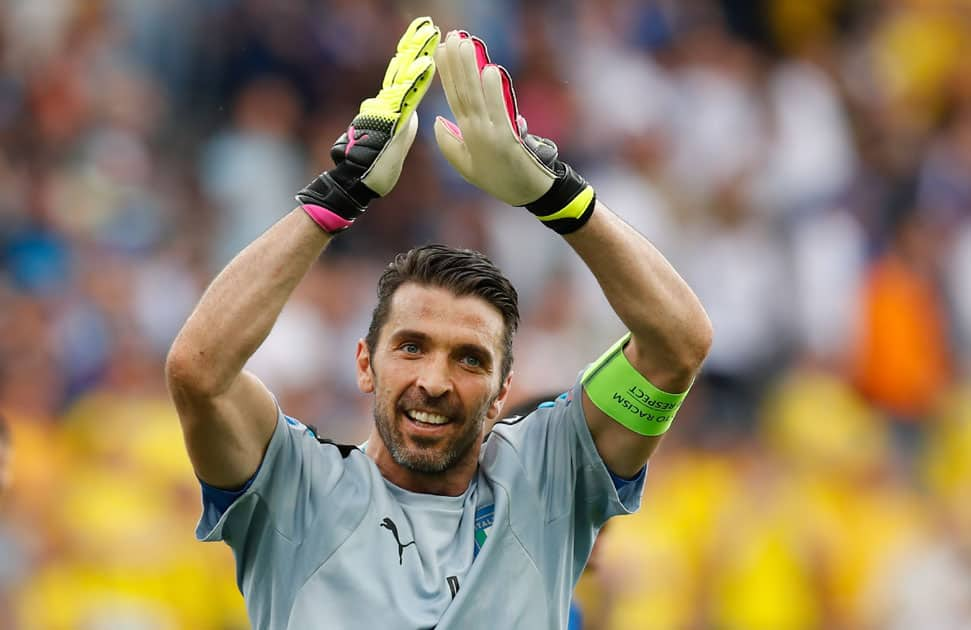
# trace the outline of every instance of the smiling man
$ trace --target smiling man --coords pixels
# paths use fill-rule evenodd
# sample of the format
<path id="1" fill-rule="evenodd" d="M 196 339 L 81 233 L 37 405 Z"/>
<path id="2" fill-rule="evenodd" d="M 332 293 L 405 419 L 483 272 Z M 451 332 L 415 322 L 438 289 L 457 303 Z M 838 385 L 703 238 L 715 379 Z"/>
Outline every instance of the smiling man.
<path id="1" fill-rule="evenodd" d="M 648 458 L 671 422 L 711 343 L 710 323 L 696 297 L 655 247 L 598 201 L 592 187 L 560 160 L 554 143 L 527 133 L 506 70 L 490 62 L 484 43 L 465 32 L 451 32 L 443 43 L 430 19 L 419 18 L 402 37 L 378 95 L 367 100 L 331 152 L 336 164 L 296 195 L 300 205 L 240 253 L 212 283 L 171 347 L 166 367 L 168 385 L 180 417 L 190 458 L 203 487 L 204 511 L 196 533 L 201 540 L 224 540 L 235 552 L 238 579 L 254 628 L 505 628 L 565 628 L 572 589 L 607 518 L 638 509 Z M 371 326 L 357 347 L 357 379 L 361 391 L 373 397 L 374 429 L 364 447 L 333 444 L 283 412 L 264 385 L 242 367 L 266 337 L 294 288 L 333 237 L 351 226 L 371 199 L 391 192 L 417 129 L 415 110 L 437 67 L 455 122 L 439 118 L 434 132 L 442 153 L 467 181 L 508 204 L 524 207 L 567 241 L 594 274 L 612 307 L 630 332 L 589 365 L 563 395 L 526 416 L 501 419 L 512 378 L 512 341 L 519 319 L 516 290 L 486 256 L 433 244 L 398 255 L 381 276 Z"/>
<path id="2" fill-rule="evenodd" d="M 358 343 L 358 381 L 361 391 L 374 394 L 374 416 L 377 439 L 369 439 L 367 451 L 385 478 L 400 487 L 431 494 L 456 496 L 464 493 L 476 471 L 485 422 L 497 419 L 509 389 L 512 338 L 518 324 L 517 296 L 514 288 L 484 255 L 432 244 L 398 256 L 378 281 L 378 301 L 366 339 Z"/>

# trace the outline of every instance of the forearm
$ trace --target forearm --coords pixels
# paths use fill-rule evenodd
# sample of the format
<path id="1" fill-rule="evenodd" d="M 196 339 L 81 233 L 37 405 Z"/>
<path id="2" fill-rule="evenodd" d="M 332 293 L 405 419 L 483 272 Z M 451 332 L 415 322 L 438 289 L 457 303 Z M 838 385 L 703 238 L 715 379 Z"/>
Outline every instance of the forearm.
<path id="1" fill-rule="evenodd" d="M 242 370 L 246 362 L 266 338 L 289 296 L 331 238 L 301 210 L 297 209 L 288 214 L 236 256 L 212 282 L 173 343 L 169 356 L 170 378 L 193 381 L 185 384 L 215 396 L 227 390 Z"/>
<path id="2" fill-rule="evenodd" d="M 665 391 L 678 392 L 686 390 L 710 347 L 712 332 L 709 320 L 698 298 L 666 259 L 649 241 L 597 200 L 597 206 L 590 219 L 582 228 L 564 237 L 582 259 L 594 275 L 613 309 L 632 334 L 632 342 L 625 351 L 633 365 L 656 386 Z"/>

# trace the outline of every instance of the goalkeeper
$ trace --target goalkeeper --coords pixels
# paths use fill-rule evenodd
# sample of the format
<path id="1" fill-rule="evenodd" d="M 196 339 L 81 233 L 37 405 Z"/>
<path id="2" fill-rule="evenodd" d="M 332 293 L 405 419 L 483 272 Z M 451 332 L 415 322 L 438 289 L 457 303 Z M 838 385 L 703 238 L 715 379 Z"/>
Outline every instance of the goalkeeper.
<path id="1" fill-rule="evenodd" d="M 451 32 L 443 42 L 429 18 L 415 20 L 400 41 L 377 97 L 366 100 L 332 150 L 335 165 L 297 194 L 299 206 L 241 252 L 212 282 L 170 349 L 166 370 L 169 388 L 179 414 L 189 455 L 202 485 L 204 510 L 196 534 L 202 540 L 224 540 L 235 552 L 238 582 L 255 629 L 353 628 L 564 628 L 573 586 L 606 519 L 638 509 L 648 458 L 671 422 L 710 345 L 710 324 L 695 295 L 654 247 L 597 200 L 593 188 L 557 156 L 556 144 L 528 133 L 505 69 L 491 63 L 484 43 L 464 32 Z M 563 237 L 587 265 L 629 333 L 591 363 L 563 395 L 524 417 L 500 419 L 512 383 L 512 339 L 519 319 L 516 291 L 488 259 L 477 253 L 432 244 L 398 255 L 380 277 L 371 325 L 356 351 L 358 388 L 373 398 L 374 427 L 367 442 L 358 446 L 333 444 L 280 410 L 270 391 L 242 367 L 268 334 L 291 292 L 331 239 L 351 226 L 373 198 L 391 193 L 416 132 L 416 109 L 437 68 L 455 121 L 437 119 L 434 134 L 445 157 L 467 181 L 508 204 L 522 206 L 553 232 L 537 231 L 535 238 Z"/>

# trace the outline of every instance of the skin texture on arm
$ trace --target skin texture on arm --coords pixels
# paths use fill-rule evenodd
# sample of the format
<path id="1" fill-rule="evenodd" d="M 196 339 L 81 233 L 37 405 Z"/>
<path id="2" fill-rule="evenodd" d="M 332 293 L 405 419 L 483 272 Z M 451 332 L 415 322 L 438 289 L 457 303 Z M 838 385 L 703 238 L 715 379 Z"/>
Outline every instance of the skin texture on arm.
<path id="1" fill-rule="evenodd" d="M 678 394 L 689 388 L 711 345 L 712 331 L 710 322 L 700 302 L 690 288 L 660 252 L 645 238 L 597 200 L 597 206 L 589 221 L 578 230 L 564 237 L 593 273 L 614 311 L 632 333 L 632 339 L 625 349 L 625 355 L 638 372 L 659 389 Z M 637 473 L 657 446 L 661 436 L 642 436 L 631 431 L 602 412 L 583 392 L 584 412 L 599 453 L 610 470 L 616 474 L 629 477 Z"/>
<path id="2" fill-rule="evenodd" d="M 188 452 L 196 473 L 205 482 L 218 488 L 239 488 L 256 472 L 274 430 L 277 416 L 276 404 L 266 387 L 253 375 L 243 370 L 245 363 L 265 339 L 290 295 L 331 238 L 302 209 L 296 209 L 284 217 L 233 259 L 212 282 L 173 343 L 166 362 L 166 380 L 181 421 Z"/>

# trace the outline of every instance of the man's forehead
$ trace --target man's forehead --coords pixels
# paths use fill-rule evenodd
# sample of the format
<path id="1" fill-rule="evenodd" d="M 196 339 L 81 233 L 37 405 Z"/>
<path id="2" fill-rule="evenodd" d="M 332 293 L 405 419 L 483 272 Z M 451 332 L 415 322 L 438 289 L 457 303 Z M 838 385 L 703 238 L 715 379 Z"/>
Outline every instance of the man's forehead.
<path id="1" fill-rule="evenodd" d="M 414 329 L 421 330 L 443 326 L 447 326 L 449 330 L 444 332 L 457 332 L 462 329 L 463 334 L 475 333 L 483 344 L 499 344 L 503 336 L 504 324 L 502 315 L 497 308 L 479 296 L 471 295 L 458 296 L 449 290 L 439 287 L 406 283 L 399 288 L 392 297 L 390 310 L 386 328 L 392 334 L 399 329 Z"/>

